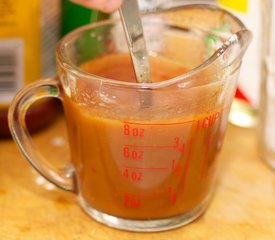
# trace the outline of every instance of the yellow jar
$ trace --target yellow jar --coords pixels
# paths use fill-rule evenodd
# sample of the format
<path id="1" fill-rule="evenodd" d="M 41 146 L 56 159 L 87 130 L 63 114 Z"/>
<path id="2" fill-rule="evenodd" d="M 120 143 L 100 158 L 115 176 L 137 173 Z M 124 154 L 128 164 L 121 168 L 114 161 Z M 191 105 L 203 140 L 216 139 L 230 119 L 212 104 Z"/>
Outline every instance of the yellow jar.
<path id="1" fill-rule="evenodd" d="M 24 0 L 11 1 L 13 0 L 0 0 L 0 92 L 0 137 L 10 136 L 7 123 L 7 113 L 9 105 L 15 93 L 25 85 L 34 81 L 38 80 L 42 77 L 52 76 L 55 70 L 54 61 L 54 52 L 55 44 L 59 37 L 59 22 L 58 18 L 59 14 L 59 1 L 47 0 L 31 0 L 27 2 Z M 45 125 L 51 121 L 56 113 L 55 103 L 51 102 L 44 102 L 33 107 L 29 112 L 27 117 L 30 130 L 35 130 Z"/>

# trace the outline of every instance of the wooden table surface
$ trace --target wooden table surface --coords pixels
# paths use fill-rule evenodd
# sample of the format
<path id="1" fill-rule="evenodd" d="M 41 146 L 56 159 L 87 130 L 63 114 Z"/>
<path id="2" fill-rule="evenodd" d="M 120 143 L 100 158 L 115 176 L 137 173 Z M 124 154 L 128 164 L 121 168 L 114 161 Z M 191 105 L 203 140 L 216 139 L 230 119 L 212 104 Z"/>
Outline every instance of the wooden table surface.
<path id="1" fill-rule="evenodd" d="M 78 239 L 82 240 L 91 239 L 105 240 L 110 239 L 122 240 L 129 239 L 167 240 L 186 239 L 190 240 L 207 239 L 214 240 L 218 239 L 227 240 L 255 240 L 275 239 L 275 173 L 260 160 L 258 152 L 256 133 L 255 129 L 243 129 L 235 126 L 229 125 L 222 151 L 219 157 L 222 164 L 222 170 L 215 195 L 206 213 L 193 223 L 177 229 L 158 233 L 138 233 L 116 230 L 98 223 L 86 215 L 78 204 L 75 195 L 58 189 L 34 172 L 28 163 L 21 155 L 12 140 L 0 140 L 0 240 L 19 240 L 23 239 L 46 240 L 70 240 Z M 52 126 L 34 135 L 35 142 L 42 148 L 45 155 L 54 158 L 55 162 L 61 165 L 68 160 L 66 156 L 65 126 L 61 115 Z"/>

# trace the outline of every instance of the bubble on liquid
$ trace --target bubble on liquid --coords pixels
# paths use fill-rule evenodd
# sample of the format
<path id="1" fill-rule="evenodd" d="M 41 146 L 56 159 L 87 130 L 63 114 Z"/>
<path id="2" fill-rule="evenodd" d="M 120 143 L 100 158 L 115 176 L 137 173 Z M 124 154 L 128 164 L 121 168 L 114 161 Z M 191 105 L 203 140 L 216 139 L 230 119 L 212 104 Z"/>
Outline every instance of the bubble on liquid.
<path id="1" fill-rule="evenodd" d="M 105 107 L 107 105 L 105 103 L 101 102 L 97 105 L 100 107 Z"/>
<path id="2" fill-rule="evenodd" d="M 100 41 L 102 41 L 103 37 L 101 36 L 97 36 L 97 40 Z"/>
<path id="3" fill-rule="evenodd" d="M 93 96 L 92 98 L 92 96 L 86 93 L 83 93 L 82 96 L 82 102 L 88 104 L 90 104 L 92 101 Z"/>
<path id="4" fill-rule="evenodd" d="M 113 104 L 117 101 L 115 101 L 117 97 L 113 95 L 109 95 L 111 94 L 104 92 L 106 91 L 100 91 L 99 94 L 100 100 L 105 103 L 108 104 Z"/>
<path id="5" fill-rule="evenodd" d="M 90 36 L 92 37 L 90 38 L 94 38 L 98 35 L 94 32 L 91 32 Z"/>

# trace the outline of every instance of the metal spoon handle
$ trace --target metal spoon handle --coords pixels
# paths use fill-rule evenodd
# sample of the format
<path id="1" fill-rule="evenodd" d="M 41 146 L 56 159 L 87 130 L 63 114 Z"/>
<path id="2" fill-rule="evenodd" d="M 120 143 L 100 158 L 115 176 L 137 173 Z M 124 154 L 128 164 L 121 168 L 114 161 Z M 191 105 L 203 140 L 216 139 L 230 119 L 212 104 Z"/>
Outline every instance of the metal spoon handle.
<path id="1" fill-rule="evenodd" d="M 150 68 L 146 45 L 144 38 L 142 23 L 140 18 L 138 5 L 137 0 L 124 0 L 122 5 L 119 11 L 120 15 L 126 35 L 126 37 L 134 68 L 136 76 L 138 82 L 143 83 L 151 83 L 150 74 Z"/>

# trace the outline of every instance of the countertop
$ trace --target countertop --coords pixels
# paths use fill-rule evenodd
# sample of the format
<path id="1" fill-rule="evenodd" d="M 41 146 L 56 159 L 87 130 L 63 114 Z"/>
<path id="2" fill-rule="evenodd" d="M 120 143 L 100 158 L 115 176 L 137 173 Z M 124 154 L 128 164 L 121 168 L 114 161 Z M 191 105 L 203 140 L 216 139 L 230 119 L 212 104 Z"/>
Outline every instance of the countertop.
<path id="1" fill-rule="evenodd" d="M 219 156 L 222 168 L 215 194 L 207 211 L 197 220 L 192 223 L 178 229 L 156 233 L 136 233 L 112 229 L 97 222 L 90 218 L 79 206 L 76 197 L 73 193 L 65 192 L 55 187 L 36 173 L 21 155 L 12 140 L 0 140 L 0 240 L 21 240 L 25 239 L 46 240 L 96 239 L 101 240 L 116 239 L 121 240 L 132 239 L 165 240 L 184 239 L 193 240 L 204 239 L 241 240 L 246 239 L 255 240 L 275 239 L 275 173 L 260 159 L 258 151 L 257 133 L 255 129 L 247 129 L 229 125 L 227 131 L 222 150 Z M 43 149 L 43 153 L 61 166 L 68 160 L 66 153 L 67 149 L 64 120 L 61 115 L 50 127 L 33 135 L 36 143 Z"/>

